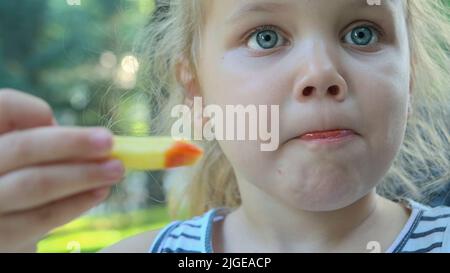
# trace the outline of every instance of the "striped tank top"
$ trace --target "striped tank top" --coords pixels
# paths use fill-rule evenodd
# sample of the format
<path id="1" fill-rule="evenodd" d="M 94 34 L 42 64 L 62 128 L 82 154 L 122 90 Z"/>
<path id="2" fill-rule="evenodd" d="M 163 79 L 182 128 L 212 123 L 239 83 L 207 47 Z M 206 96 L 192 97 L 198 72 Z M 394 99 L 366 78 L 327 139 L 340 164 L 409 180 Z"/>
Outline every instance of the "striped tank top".
<path id="1" fill-rule="evenodd" d="M 429 207 L 408 199 L 405 203 L 411 210 L 411 214 L 407 222 L 395 240 L 386 252 L 391 253 L 425 253 L 450 252 L 450 207 L 441 206 L 435 207 Z M 213 253 L 212 238 L 213 226 L 214 222 L 222 220 L 230 210 L 224 208 L 216 208 L 210 210 L 202 215 L 183 221 L 173 221 L 159 232 L 148 252 L 169 253 Z"/>

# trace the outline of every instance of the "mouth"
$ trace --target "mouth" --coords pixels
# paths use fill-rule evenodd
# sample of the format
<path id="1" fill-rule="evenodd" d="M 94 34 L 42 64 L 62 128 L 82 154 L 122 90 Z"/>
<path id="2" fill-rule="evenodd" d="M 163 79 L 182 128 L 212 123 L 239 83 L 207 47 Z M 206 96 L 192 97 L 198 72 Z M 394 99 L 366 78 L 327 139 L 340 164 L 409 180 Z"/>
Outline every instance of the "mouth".
<path id="1" fill-rule="evenodd" d="M 308 132 L 301 135 L 297 139 L 307 142 L 311 142 L 323 144 L 334 143 L 339 143 L 347 141 L 352 139 L 359 134 L 350 129 L 331 129 L 333 130 L 318 131 Z"/>

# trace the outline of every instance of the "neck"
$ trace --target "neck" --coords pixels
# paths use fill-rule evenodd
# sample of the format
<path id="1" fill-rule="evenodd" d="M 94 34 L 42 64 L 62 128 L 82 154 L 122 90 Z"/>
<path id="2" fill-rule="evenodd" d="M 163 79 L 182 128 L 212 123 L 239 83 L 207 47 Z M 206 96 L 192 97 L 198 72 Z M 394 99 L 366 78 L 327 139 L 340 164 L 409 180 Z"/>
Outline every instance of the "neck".
<path id="1" fill-rule="evenodd" d="M 337 210 L 324 212 L 312 212 L 290 207 L 256 190 L 259 194 L 251 194 L 242 196 L 242 204 L 240 208 L 235 211 L 235 220 L 240 222 L 241 231 L 249 231 L 241 233 L 247 235 L 248 239 L 254 242 L 260 241 L 265 246 L 271 245 L 274 251 L 311 251 L 311 250 L 323 252 L 332 249 L 336 249 L 340 246 L 344 245 L 359 232 L 364 228 L 371 229 L 372 223 L 379 221 L 375 219 L 378 204 L 381 198 L 373 191 L 368 194 L 359 200 L 348 206 Z"/>

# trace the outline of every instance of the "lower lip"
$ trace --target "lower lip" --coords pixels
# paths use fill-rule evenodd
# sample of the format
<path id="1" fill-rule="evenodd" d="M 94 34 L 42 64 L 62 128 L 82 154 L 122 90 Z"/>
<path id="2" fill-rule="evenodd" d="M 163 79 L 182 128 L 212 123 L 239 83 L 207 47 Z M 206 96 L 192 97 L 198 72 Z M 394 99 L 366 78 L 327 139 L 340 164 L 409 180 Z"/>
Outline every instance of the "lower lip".
<path id="1" fill-rule="evenodd" d="M 345 142 L 354 138 L 357 135 L 351 130 L 335 130 L 331 131 L 328 131 L 309 133 L 298 138 L 303 141 L 316 143 L 323 144 L 327 144 L 340 143 Z"/>

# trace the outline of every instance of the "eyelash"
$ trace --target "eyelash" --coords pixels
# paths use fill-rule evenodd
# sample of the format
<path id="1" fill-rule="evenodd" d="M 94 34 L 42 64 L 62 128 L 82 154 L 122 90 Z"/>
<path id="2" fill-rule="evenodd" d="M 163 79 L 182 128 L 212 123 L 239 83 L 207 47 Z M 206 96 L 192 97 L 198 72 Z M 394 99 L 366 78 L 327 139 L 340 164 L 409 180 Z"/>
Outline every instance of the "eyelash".
<path id="1" fill-rule="evenodd" d="M 263 25 L 255 28 L 248 32 L 244 37 L 243 42 L 247 45 L 250 39 L 255 35 L 260 32 L 264 31 L 269 30 L 273 31 L 282 36 L 285 40 L 289 42 L 289 39 L 285 37 L 287 35 L 283 35 L 283 33 L 279 28 L 279 27 L 272 25 Z M 344 35 L 341 35 L 340 41 L 345 43 L 345 39 L 347 34 L 352 30 L 356 28 L 366 27 L 369 28 L 374 31 L 374 32 L 378 37 L 378 43 L 381 41 L 385 34 L 379 27 L 369 23 L 364 23 L 366 24 L 352 24 L 351 27 L 347 27 L 345 32 Z M 370 47 L 368 46 L 359 46 L 351 44 L 349 44 L 350 46 L 361 47 Z M 269 50 L 261 50 L 264 51 L 271 51 Z"/>

